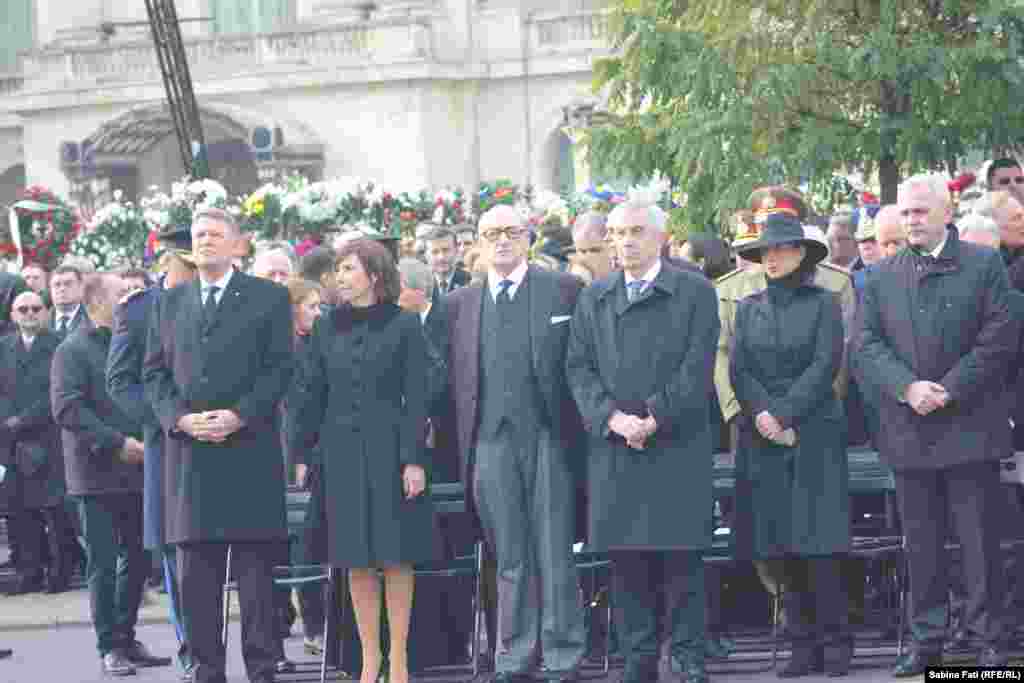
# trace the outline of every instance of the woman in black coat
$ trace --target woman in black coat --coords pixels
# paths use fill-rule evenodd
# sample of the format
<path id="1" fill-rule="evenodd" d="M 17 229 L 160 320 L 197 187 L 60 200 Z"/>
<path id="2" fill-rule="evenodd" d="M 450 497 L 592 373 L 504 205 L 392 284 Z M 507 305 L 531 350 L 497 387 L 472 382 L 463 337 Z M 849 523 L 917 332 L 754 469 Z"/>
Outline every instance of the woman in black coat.
<path id="1" fill-rule="evenodd" d="M 350 590 L 362 647 L 362 683 L 375 683 L 382 666 L 379 626 L 381 600 L 377 570 L 384 570 L 390 636 L 389 673 L 392 683 L 408 683 L 407 641 L 413 593 L 413 564 L 434 559 L 434 519 L 426 489 L 424 426 L 427 415 L 427 346 L 418 315 L 403 312 L 396 304 L 400 290 L 399 277 L 393 258 L 381 244 L 363 238 L 346 244 L 339 252 L 337 270 L 341 307 L 317 321 L 303 361 L 303 387 L 297 401 L 295 427 L 299 435 L 320 434 L 313 458 L 322 463 L 328 563 L 349 570 Z"/>
<path id="2" fill-rule="evenodd" d="M 844 445 L 845 424 L 841 405 L 832 387 L 842 361 L 844 334 L 840 306 L 835 295 L 812 284 L 814 268 L 827 254 L 825 244 L 806 238 L 797 218 L 781 213 L 768 216 L 760 239 L 741 248 L 743 258 L 763 264 L 768 288 L 743 299 L 737 308 L 735 345 L 731 357 L 731 376 L 742 411 L 736 460 L 737 497 L 736 534 L 738 552 L 754 559 L 784 559 L 786 570 L 786 613 L 793 646 L 791 660 L 777 673 L 781 678 L 801 676 L 822 668 L 833 677 L 847 674 L 852 647 L 847 634 L 847 602 L 840 579 L 839 556 L 848 550 L 850 540 L 847 460 Z"/>

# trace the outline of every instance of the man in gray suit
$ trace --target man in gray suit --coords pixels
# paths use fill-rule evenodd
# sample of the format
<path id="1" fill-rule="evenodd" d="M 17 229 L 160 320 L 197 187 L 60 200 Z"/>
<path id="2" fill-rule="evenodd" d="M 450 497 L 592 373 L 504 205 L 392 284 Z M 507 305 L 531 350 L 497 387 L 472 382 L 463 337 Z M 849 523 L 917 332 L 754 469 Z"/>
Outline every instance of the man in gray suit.
<path id="1" fill-rule="evenodd" d="M 575 489 L 568 458 L 580 434 L 578 414 L 568 389 L 563 368 L 570 321 L 580 288 L 577 278 L 527 265 L 528 233 L 517 210 L 501 205 L 485 213 L 479 222 L 486 259 L 491 266 L 486 282 L 455 290 L 448 298 L 451 348 L 450 378 L 455 404 L 457 441 L 461 468 L 485 535 L 497 558 L 499 626 L 495 681 L 519 681 L 541 662 L 548 680 L 573 680 L 584 654 L 585 642 L 582 613 L 577 597 L 577 578 L 571 550 L 574 528 L 572 496 Z"/>

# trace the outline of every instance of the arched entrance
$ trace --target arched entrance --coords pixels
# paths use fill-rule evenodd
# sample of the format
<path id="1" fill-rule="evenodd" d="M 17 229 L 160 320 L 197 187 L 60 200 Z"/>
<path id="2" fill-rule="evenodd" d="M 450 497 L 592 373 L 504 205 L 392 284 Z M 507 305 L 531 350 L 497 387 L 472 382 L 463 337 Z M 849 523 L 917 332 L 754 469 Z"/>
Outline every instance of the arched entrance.
<path id="1" fill-rule="evenodd" d="M 62 168 L 70 181 L 72 200 L 87 212 L 110 200 L 116 190 L 121 190 L 126 198 L 137 200 L 151 185 L 166 190 L 187 172 L 181 160 L 169 109 L 164 105 L 153 105 L 134 109 L 104 124 L 81 142 L 61 143 Z M 211 176 L 223 184 L 231 195 L 249 193 L 267 179 L 296 170 L 313 179 L 319 179 L 323 168 L 323 146 L 306 126 L 293 122 L 277 120 L 260 113 L 218 103 L 202 103 L 200 110 Z"/>

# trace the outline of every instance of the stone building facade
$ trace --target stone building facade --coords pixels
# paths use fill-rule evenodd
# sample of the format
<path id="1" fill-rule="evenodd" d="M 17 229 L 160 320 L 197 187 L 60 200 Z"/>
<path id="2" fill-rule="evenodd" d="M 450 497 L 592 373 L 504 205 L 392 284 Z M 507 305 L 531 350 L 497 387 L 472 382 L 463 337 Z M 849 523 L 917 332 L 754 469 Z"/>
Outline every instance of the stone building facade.
<path id="1" fill-rule="evenodd" d="M 235 192 L 249 191 L 272 176 L 298 169 L 312 178 L 348 175 L 372 178 L 397 188 L 452 185 L 473 187 L 482 180 L 509 178 L 518 183 L 557 189 L 582 183 L 580 159 L 572 155 L 572 124 L 597 104 L 591 90 L 593 60 L 608 54 L 607 15 L 596 0 L 175 0 L 214 175 Z M 9 6 L 0 55 L 0 200 L 6 206 L 24 183 L 40 183 L 87 206 L 100 204 L 117 188 L 134 197 L 151 185 L 166 186 L 184 173 L 143 3 L 136 0 L 3 0 Z"/>

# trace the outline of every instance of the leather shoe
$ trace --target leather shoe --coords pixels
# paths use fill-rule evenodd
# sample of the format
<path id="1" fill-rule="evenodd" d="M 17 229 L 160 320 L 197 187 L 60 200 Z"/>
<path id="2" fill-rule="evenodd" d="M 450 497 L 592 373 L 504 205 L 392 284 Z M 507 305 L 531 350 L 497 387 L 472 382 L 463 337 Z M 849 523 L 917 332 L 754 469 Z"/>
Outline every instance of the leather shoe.
<path id="1" fill-rule="evenodd" d="M 531 679 L 527 674 L 503 672 L 495 674 L 492 680 L 493 683 L 527 683 L 531 681 Z"/>
<path id="2" fill-rule="evenodd" d="M 985 667 L 1002 668 L 1007 666 L 1009 662 L 1009 657 L 1006 653 L 1001 651 L 994 647 L 988 646 L 982 649 L 978 657 L 977 663 L 979 667 Z"/>
<path id="3" fill-rule="evenodd" d="M 115 650 L 104 654 L 102 660 L 102 670 L 105 675 L 119 677 L 135 675 L 137 673 L 136 668 L 131 662 L 127 660 L 121 652 Z"/>
<path id="4" fill-rule="evenodd" d="M 968 633 L 964 630 L 957 630 L 945 644 L 943 650 L 946 653 L 959 653 L 966 652 L 971 650 L 970 639 Z"/>
<path id="5" fill-rule="evenodd" d="M 297 667 L 295 663 L 285 658 L 284 658 L 276 662 L 275 667 L 276 674 L 292 674 L 297 671 Z"/>
<path id="6" fill-rule="evenodd" d="M 897 662 L 891 673 L 894 678 L 904 678 L 915 677 L 923 675 L 927 667 L 932 666 L 942 666 L 942 654 L 923 653 L 915 651 L 900 658 Z"/>
<path id="7" fill-rule="evenodd" d="M 0 659 L 10 658 L 13 654 L 13 649 L 0 649 Z"/>
<path id="8" fill-rule="evenodd" d="M 70 589 L 70 577 L 60 574 L 56 575 L 48 575 L 45 584 L 45 592 L 48 594 L 57 594 L 69 591 Z"/>
<path id="9" fill-rule="evenodd" d="M 537 677 L 538 678 L 549 683 L 575 683 L 578 679 L 578 674 L 575 670 L 569 671 L 564 671 L 542 668 Z"/>
<path id="10" fill-rule="evenodd" d="M 134 641 L 131 645 L 122 649 L 122 653 L 125 659 L 140 668 L 144 668 L 169 666 L 172 660 L 171 657 L 161 657 L 153 655 L 140 641 Z"/>

